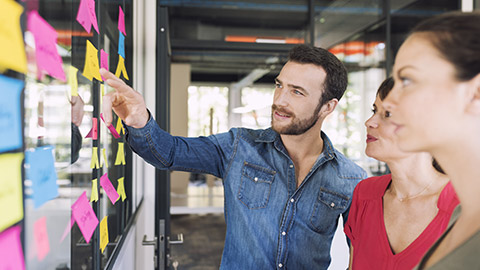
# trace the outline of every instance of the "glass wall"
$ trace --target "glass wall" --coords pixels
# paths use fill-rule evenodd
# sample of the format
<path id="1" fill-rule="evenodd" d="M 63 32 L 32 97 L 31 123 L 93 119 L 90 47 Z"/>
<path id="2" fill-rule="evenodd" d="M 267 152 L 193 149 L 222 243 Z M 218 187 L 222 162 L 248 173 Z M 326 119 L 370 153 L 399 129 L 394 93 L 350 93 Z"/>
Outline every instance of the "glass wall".
<path id="1" fill-rule="evenodd" d="M 24 194 L 24 218 L 22 232 L 22 244 L 26 269 L 105 269 L 114 259 L 136 208 L 137 194 L 132 194 L 133 187 L 138 184 L 131 178 L 130 151 L 124 144 L 124 133 L 114 114 L 113 129 L 120 134 L 116 138 L 101 120 L 102 96 L 113 89 L 105 86 L 98 71 L 100 67 L 105 67 L 131 85 L 132 70 L 132 1 L 107 1 L 101 0 L 61 1 L 31 0 L 14 2 L 9 0 L 14 9 L 19 9 L 22 16 L 15 21 L 24 41 L 20 45 L 26 60 L 26 69 L 15 73 L 13 68 L 6 64 L 6 56 L 2 55 L 0 61 L 0 72 L 23 80 L 25 87 L 22 97 L 23 111 L 25 167 Z M 0 199 L 0 208 L 8 207 Z M 0 36 L 9 34 L 2 30 Z M 18 62 L 22 59 L 18 56 L 14 56 Z M 4 248 L 0 241 L 0 251 Z"/>

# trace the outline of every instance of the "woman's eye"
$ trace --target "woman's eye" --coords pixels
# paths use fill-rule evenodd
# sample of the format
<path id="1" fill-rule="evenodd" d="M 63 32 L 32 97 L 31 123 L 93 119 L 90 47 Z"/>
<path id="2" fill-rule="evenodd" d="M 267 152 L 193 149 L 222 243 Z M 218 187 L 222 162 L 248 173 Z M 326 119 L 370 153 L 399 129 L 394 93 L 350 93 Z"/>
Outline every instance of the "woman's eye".
<path id="1" fill-rule="evenodd" d="M 403 87 L 405 87 L 411 84 L 411 80 L 408 78 L 404 77 L 400 77 L 400 80 Z"/>
<path id="2" fill-rule="evenodd" d="M 385 111 L 384 117 L 387 118 L 391 117 L 391 113 L 389 111 Z"/>
<path id="3" fill-rule="evenodd" d="M 374 108 L 371 109 L 371 110 L 373 114 L 376 114 L 377 110 Z"/>

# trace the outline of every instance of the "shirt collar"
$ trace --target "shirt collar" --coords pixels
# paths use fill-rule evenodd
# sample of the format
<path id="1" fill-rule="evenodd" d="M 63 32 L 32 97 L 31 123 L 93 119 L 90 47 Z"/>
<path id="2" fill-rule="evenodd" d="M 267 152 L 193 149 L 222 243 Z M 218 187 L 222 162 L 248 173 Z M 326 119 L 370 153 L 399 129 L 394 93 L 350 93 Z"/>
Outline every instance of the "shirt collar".
<path id="1" fill-rule="evenodd" d="M 259 142 L 274 143 L 277 139 L 280 140 L 280 135 L 271 128 L 268 128 L 261 132 L 257 139 L 254 141 Z M 321 136 L 324 142 L 324 146 L 323 153 L 325 157 L 329 160 L 335 158 L 336 158 L 336 156 L 334 148 L 330 140 L 326 134 L 322 131 L 321 132 Z"/>

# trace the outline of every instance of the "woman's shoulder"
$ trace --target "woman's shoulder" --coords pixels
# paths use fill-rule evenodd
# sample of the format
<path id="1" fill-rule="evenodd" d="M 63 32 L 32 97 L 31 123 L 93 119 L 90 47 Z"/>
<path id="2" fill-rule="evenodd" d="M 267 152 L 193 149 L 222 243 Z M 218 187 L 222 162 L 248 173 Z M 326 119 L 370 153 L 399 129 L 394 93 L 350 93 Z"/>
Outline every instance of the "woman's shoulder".
<path id="1" fill-rule="evenodd" d="M 384 194 L 386 189 L 391 181 L 391 174 L 386 174 L 388 175 L 376 176 L 370 177 L 363 180 L 358 184 L 355 190 L 359 199 L 364 200 L 381 199 Z"/>

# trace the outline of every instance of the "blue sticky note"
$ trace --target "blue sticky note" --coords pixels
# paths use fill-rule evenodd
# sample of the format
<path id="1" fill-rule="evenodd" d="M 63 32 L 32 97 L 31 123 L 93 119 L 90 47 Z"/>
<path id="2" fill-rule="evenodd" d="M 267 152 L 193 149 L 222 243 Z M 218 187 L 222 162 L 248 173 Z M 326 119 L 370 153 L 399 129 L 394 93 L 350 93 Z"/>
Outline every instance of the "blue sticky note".
<path id="1" fill-rule="evenodd" d="M 0 152 L 3 152 L 22 148 L 23 141 L 22 136 L 22 128 L 21 107 L 20 97 L 24 85 L 23 81 L 0 75 L 0 148 Z"/>
<path id="2" fill-rule="evenodd" d="M 125 56 L 125 44 L 124 46 L 125 36 L 120 32 L 119 31 L 119 35 L 118 50 L 118 54 L 122 56 L 125 60 L 126 57 Z"/>
<path id="3" fill-rule="evenodd" d="M 58 196 L 58 186 L 56 182 L 57 176 L 54 164 L 53 147 L 51 146 L 37 147 L 34 151 L 30 150 L 25 152 L 27 180 L 28 179 L 32 181 L 33 197 L 35 208 L 37 208 L 46 202 Z"/>

